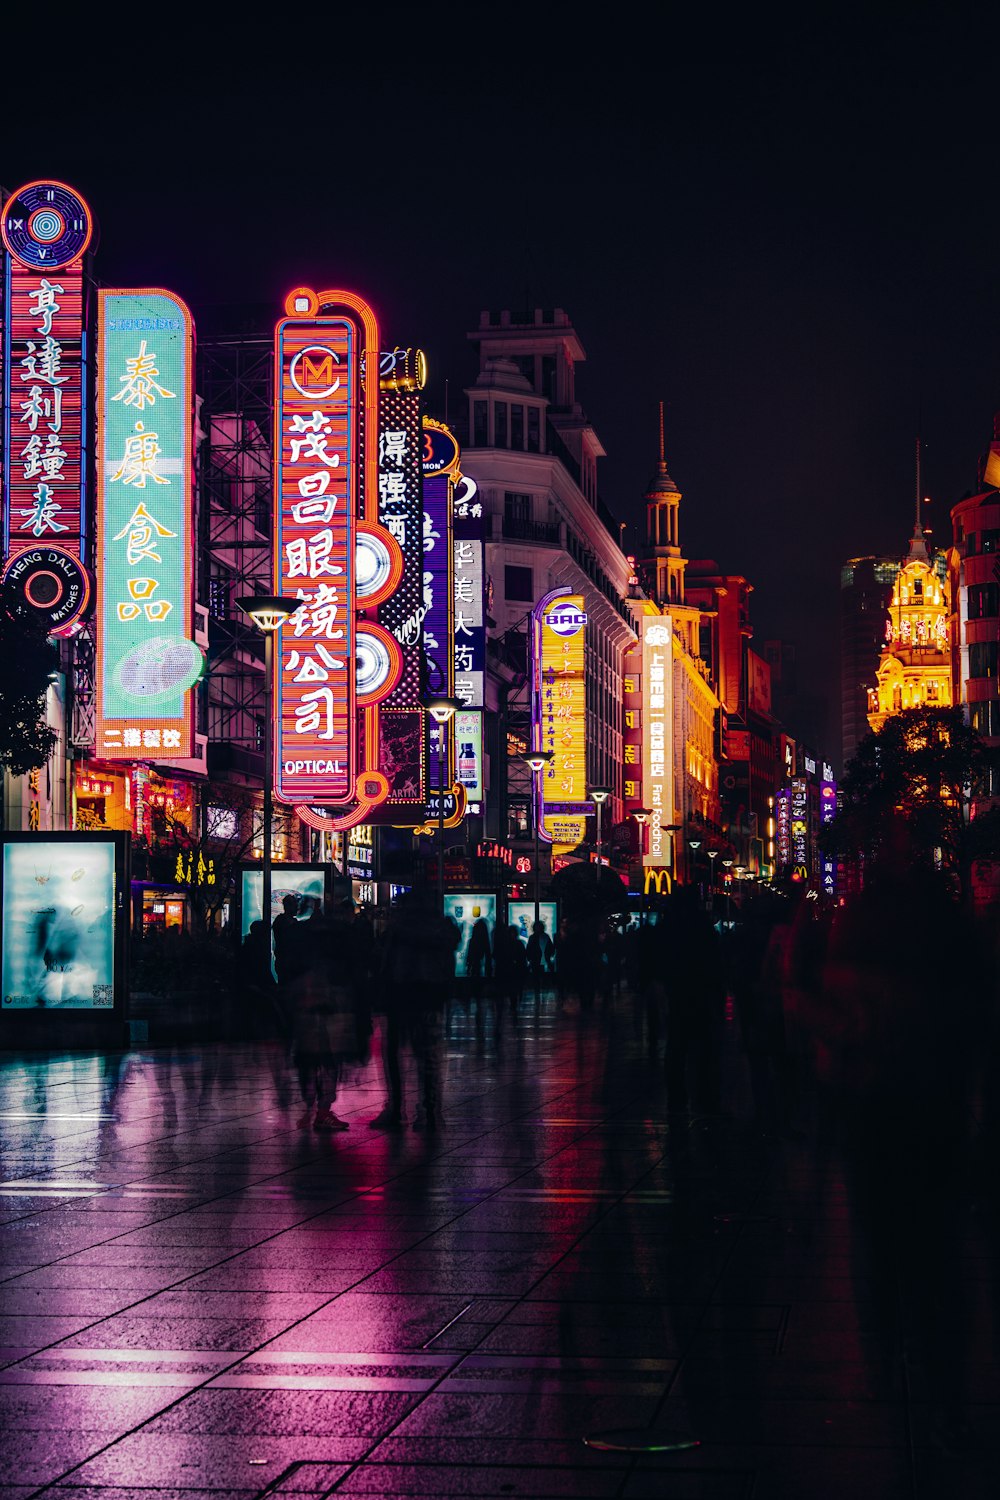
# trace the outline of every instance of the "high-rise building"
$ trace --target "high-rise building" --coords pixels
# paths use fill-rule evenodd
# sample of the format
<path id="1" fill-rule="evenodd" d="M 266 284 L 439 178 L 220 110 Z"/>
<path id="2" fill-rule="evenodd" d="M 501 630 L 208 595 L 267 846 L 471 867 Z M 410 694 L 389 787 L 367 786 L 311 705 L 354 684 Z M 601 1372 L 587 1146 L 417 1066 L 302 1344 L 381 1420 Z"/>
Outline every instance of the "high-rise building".
<path id="1" fill-rule="evenodd" d="M 632 567 L 619 546 L 620 528 L 597 493 L 597 462 L 605 451 L 575 395 L 575 369 L 586 353 L 564 310 L 535 310 L 531 321 L 517 322 L 508 311 L 482 314 L 479 327 L 468 335 L 479 347 L 480 370 L 468 391 L 468 424 L 462 451 L 462 471 L 476 483 L 487 520 L 486 568 L 489 581 L 489 661 L 487 751 L 490 775 L 486 831 L 494 838 L 527 833 L 531 785 L 517 754 L 527 746 L 528 711 L 526 690 L 529 620 L 533 604 L 557 586 L 583 596 L 587 618 L 585 655 L 587 774 L 589 784 L 611 787 L 612 795 L 604 810 L 605 834 L 623 817 L 623 663 L 625 650 L 637 640 L 632 614 L 626 602 Z"/>

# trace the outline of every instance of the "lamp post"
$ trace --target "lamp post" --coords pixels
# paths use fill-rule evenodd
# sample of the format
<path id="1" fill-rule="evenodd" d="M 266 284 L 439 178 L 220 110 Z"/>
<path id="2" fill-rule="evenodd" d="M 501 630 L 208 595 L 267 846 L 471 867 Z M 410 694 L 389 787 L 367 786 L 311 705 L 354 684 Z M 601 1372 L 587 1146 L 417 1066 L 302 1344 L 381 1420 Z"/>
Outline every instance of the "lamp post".
<path id="1" fill-rule="evenodd" d="M 597 887 L 599 893 L 602 869 L 602 816 L 603 806 L 611 794 L 611 788 L 598 786 L 589 789 L 589 797 L 596 809 L 597 875 Z"/>
<path id="2" fill-rule="evenodd" d="M 539 828 L 541 809 L 541 790 L 540 781 L 541 773 L 553 758 L 553 752 L 540 749 L 526 752 L 520 756 L 521 761 L 528 766 L 533 773 L 534 791 L 533 821 L 534 829 L 534 920 L 536 924 L 540 921 L 540 855 Z"/>
<path id="3" fill-rule="evenodd" d="M 696 869 L 696 857 L 697 851 L 701 846 L 701 838 L 689 838 L 688 843 L 689 847 L 692 852 L 691 859 L 692 884 Z"/>
<path id="4" fill-rule="evenodd" d="M 640 926 L 645 926 L 646 906 L 646 895 L 645 868 L 643 862 L 643 857 L 645 853 L 645 826 L 653 815 L 653 809 L 639 808 L 633 810 L 632 814 L 639 828 L 641 885 L 640 900 Z"/>
<path id="5" fill-rule="evenodd" d="M 444 904 L 444 813 L 446 729 L 459 706 L 458 700 L 444 696 L 435 696 L 425 700 L 425 708 L 438 727 L 438 861 L 437 876 L 439 913 L 443 914 Z"/>
<path id="6" fill-rule="evenodd" d="M 714 896 L 715 878 L 714 874 L 715 862 L 720 852 L 716 849 L 711 849 L 707 851 L 707 856 L 710 862 L 710 896 L 709 909 L 712 913 L 714 922 Z"/>
<path id="7" fill-rule="evenodd" d="M 731 930 L 731 892 L 730 885 L 727 881 L 726 888 L 726 917 L 727 931 Z M 731 880 L 730 873 L 735 860 L 728 857 L 723 859 L 722 863 Z"/>
<path id="8" fill-rule="evenodd" d="M 235 602 L 264 635 L 264 722 L 262 891 L 261 914 L 267 928 L 269 949 L 271 938 L 272 812 L 273 748 L 272 725 L 273 675 L 273 638 L 288 618 L 299 608 L 303 601 L 295 596 L 242 596 Z"/>

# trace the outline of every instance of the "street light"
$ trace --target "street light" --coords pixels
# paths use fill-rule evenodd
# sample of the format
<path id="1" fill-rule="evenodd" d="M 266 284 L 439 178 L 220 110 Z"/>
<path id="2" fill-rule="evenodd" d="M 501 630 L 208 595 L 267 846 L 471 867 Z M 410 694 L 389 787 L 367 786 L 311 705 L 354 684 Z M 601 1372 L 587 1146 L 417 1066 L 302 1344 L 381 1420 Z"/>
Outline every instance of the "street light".
<path id="1" fill-rule="evenodd" d="M 727 882 L 725 889 L 726 893 L 726 916 L 727 930 L 731 930 L 731 891 L 730 884 Z M 732 858 L 728 857 L 723 859 L 722 863 L 728 873 L 735 862 Z"/>
<path id="2" fill-rule="evenodd" d="M 269 954 L 271 940 L 272 810 L 273 748 L 272 727 L 273 671 L 273 638 L 285 622 L 304 602 L 297 596 L 242 596 L 236 600 L 238 606 L 264 635 L 264 723 L 262 893 L 261 913 L 267 928 Z"/>
<path id="3" fill-rule="evenodd" d="M 597 841 L 597 878 L 598 892 L 600 886 L 602 863 L 602 815 L 603 805 L 612 794 L 612 789 L 605 787 L 594 787 L 589 790 L 589 797 L 596 809 Z"/>
<path id="4" fill-rule="evenodd" d="M 523 753 L 519 758 L 529 767 L 533 774 L 534 788 L 533 822 L 534 826 L 534 920 L 536 924 L 540 921 L 540 858 L 539 827 L 541 811 L 541 774 L 545 768 L 553 759 L 553 752 L 539 749 Z"/>
<path id="5" fill-rule="evenodd" d="M 645 852 L 645 826 L 653 815 L 653 809 L 639 808 L 633 810 L 632 814 L 639 828 L 641 890 L 640 895 L 640 926 L 645 926 L 646 904 L 646 894 L 645 871 L 643 860 Z"/>
<path id="6" fill-rule="evenodd" d="M 438 909 L 443 915 L 444 905 L 444 793 L 444 768 L 446 745 L 446 728 L 460 705 L 457 699 L 441 696 L 434 696 L 425 700 L 425 708 L 438 727 L 438 832 L 439 836 L 437 882 L 438 886 Z"/>

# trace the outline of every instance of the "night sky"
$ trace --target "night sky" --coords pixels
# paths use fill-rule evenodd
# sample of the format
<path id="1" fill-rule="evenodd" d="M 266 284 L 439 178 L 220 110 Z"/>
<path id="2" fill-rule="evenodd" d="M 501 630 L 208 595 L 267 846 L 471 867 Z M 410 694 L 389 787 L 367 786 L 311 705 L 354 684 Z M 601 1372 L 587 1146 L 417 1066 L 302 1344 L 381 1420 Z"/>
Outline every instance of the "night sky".
<path id="1" fill-rule="evenodd" d="M 59 61 L 12 67 L 18 37 L 7 31 L 0 180 L 8 190 L 37 176 L 62 178 L 87 196 L 102 228 L 96 271 L 104 284 L 163 284 L 185 296 L 203 327 L 223 303 L 274 309 L 293 284 L 352 286 L 376 307 L 386 341 L 424 346 L 430 358 L 432 404 L 453 407 L 476 367 L 466 336 L 485 308 L 565 307 L 588 351 L 577 393 L 608 452 L 599 472 L 601 493 L 637 541 L 643 491 L 656 463 L 657 401 L 667 401 L 667 463 L 684 496 L 680 536 L 688 557 L 709 555 L 753 581 L 757 641 L 777 633 L 795 642 L 808 678 L 831 686 L 830 748 L 837 749 L 837 600 L 840 562 L 854 553 L 903 551 L 912 527 L 915 434 L 924 433 L 926 517 L 938 542 L 949 536 L 948 506 L 973 486 L 1000 399 L 996 344 L 1000 226 L 993 34 L 961 9 L 944 16 L 910 8 L 853 21 L 811 9 L 793 30 L 756 17 L 736 28 L 712 9 L 701 32 L 673 9 L 603 9 L 588 23 L 578 8 L 380 8 L 344 25 L 339 6 L 266 24 L 235 16 L 227 26 L 183 12 L 155 40 L 89 19 L 60 23 Z"/>

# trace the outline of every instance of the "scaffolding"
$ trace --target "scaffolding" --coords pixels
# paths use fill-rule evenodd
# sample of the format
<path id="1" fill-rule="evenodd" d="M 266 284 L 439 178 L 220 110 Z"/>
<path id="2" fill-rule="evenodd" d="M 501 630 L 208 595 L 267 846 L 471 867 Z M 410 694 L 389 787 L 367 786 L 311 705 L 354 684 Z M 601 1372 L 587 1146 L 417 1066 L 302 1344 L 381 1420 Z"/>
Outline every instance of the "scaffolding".
<path id="1" fill-rule="evenodd" d="M 209 610 L 209 669 L 205 684 L 204 721 L 209 737 L 210 771 L 238 770 L 259 774 L 257 759 L 263 744 L 263 650 L 261 634 L 252 626 L 236 602 L 241 596 L 272 592 L 272 476 L 273 344 L 269 338 L 206 338 L 198 347 L 199 424 L 201 431 L 198 470 L 199 521 L 198 594 Z"/>

